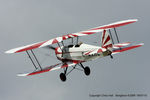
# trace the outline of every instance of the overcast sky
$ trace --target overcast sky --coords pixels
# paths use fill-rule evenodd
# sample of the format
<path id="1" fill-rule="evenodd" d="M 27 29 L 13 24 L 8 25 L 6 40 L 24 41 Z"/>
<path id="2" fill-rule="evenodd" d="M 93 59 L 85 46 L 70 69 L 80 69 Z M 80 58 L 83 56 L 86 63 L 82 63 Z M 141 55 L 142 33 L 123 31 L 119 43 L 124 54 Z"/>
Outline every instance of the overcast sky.
<path id="1" fill-rule="evenodd" d="M 0 56 L 1 63 L 0 70 L 0 100 L 71 100 L 139 100 L 150 100 L 150 66 L 149 41 L 150 35 L 149 20 L 150 16 L 149 12 L 150 8 L 150 0 L 0 0 L 0 37 L 1 35 L 0 44 L 1 45 Z M 129 19 L 137 18 L 139 21 L 133 24 L 117 28 L 118 33 L 121 42 L 145 43 L 146 44 L 142 47 L 119 54 L 115 55 L 113 60 L 109 58 L 111 57 L 107 57 L 90 62 L 84 63 L 85 67 L 87 64 L 91 69 L 91 76 L 85 76 L 84 73 L 77 70 L 75 70 L 67 76 L 67 82 L 61 82 L 59 78 L 59 74 L 64 71 L 62 69 L 55 71 L 34 76 L 30 77 L 17 77 L 16 75 L 19 73 L 26 72 L 34 70 L 33 66 L 25 53 L 11 54 L 5 54 L 4 52 L 9 49 L 33 43 L 40 41 L 46 40 L 69 33 L 76 32 L 101 25 L 108 24 L 117 21 Z M 59 62 L 56 58 L 54 52 L 52 51 L 41 49 L 37 49 L 35 52 L 43 66 L 55 64 Z M 122 98 L 112 97 L 90 97 L 89 94 L 132 94 L 130 93 L 136 94 L 140 93 L 149 95 L 146 97 L 126 97 Z M 100 42 L 101 32 L 96 34 L 80 38 L 80 41 L 91 44 L 95 45 L 100 46 Z M 49 54 L 49 57 L 44 55 Z"/>

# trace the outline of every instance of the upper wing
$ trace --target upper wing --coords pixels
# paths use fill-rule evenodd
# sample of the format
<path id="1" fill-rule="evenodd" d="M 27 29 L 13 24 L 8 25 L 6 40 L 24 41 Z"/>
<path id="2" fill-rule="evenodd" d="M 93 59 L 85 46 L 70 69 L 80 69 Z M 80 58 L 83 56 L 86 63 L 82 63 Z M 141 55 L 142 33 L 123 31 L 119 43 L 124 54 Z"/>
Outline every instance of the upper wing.
<path id="1" fill-rule="evenodd" d="M 39 74 L 46 72 L 47 72 L 59 69 L 71 66 L 74 66 L 80 62 L 72 61 L 73 62 L 69 61 L 71 62 L 61 63 L 57 64 L 46 67 L 41 70 L 39 69 L 30 73 L 18 74 L 18 76 L 29 76 Z"/>
<path id="2" fill-rule="evenodd" d="M 64 35 L 60 37 L 54 38 L 49 40 L 36 43 L 25 46 L 24 46 L 17 48 L 6 51 L 5 53 L 16 53 L 25 51 L 37 48 L 45 47 L 46 46 L 60 42 L 69 38 L 77 37 L 82 36 L 93 34 L 99 32 L 103 32 L 101 31 L 109 29 L 122 26 L 133 23 L 137 21 L 137 19 L 129 19 L 131 20 L 126 20 L 117 22 L 110 24 L 101 26 L 94 28 L 84 31 L 79 32 L 66 35 Z"/>

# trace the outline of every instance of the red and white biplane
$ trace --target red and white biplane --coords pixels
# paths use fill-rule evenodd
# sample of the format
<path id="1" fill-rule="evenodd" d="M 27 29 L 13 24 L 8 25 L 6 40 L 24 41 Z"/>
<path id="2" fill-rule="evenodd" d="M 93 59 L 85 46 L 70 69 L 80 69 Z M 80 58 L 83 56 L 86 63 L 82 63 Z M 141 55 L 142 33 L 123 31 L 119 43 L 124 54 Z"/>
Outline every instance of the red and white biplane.
<path id="1" fill-rule="evenodd" d="M 20 74 L 17 75 L 20 76 L 29 76 L 38 74 L 54 70 L 59 69 L 64 69 L 64 72 L 60 74 L 60 78 L 62 81 L 66 81 L 66 75 L 68 75 L 72 70 L 76 69 L 84 71 L 85 75 L 90 75 L 90 69 L 88 66 L 84 67 L 82 63 L 107 56 L 113 57 L 112 55 L 122 52 L 139 47 L 143 45 L 143 43 L 142 43 L 135 45 L 131 45 L 131 43 L 129 42 L 120 43 L 119 40 L 116 30 L 116 27 L 118 27 L 133 23 L 137 21 L 137 19 L 129 19 L 131 20 L 126 20 L 117 22 L 110 24 L 101 26 L 84 31 L 79 32 L 65 35 L 45 41 L 40 42 L 24 46 L 9 50 L 4 53 L 17 53 L 25 51 L 29 57 L 34 66 L 36 70 L 30 73 Z M 43 47 L 47 47 L 50 49 L 55 50 L 56 57 L 61 61 L 61 63 L 53 65 L 46 67 L 42 67 L 39 62 L 32 49 L 41 48 Z M 101 46 L 96 46 L 78 42 L 80 36 L 84 36 L 93 34 L 98 33 L 99 33 L 102 32 L 101 42 Z M 115 35 L 115 36 L 117 40 L 117 43 L 114 43 L 111 32 L 113 28 Z M 63 41 L 68 39 L 71 39 L 72 43 L 68 45 L 65 45 Z M 50 46 L 53 44 L 57 44 L 58 46 L 59 47 Z M 69 71 L 68 72 L 68 67 L 69 67 L 73 68 Z M 82 69 L 77 68 L 77 65 L 81 67 Z M 76 42 L 74 42 L 74 38 L 76 38 Z"/>

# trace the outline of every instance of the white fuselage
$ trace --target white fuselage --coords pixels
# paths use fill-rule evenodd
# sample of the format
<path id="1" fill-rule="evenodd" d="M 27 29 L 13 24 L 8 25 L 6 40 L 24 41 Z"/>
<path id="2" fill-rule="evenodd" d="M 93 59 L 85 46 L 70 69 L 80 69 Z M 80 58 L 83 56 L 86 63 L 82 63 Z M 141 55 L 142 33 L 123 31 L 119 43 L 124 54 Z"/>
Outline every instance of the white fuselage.
<path id="1" fill-rule="evenodd" d="M 58 59 L 63 60 L 68 60 L 83 61 L 88 61 L 93 60 L 97 58 L 99 58 L 110 55 L 110 51 L 109 51 L 104 48 L 103 48 L 96 46 L 86 44 L 82 44 L 80 45 L 72 45 L 63 47 L 63 45 L 60 49 L 58 46 L 55 50 L 56 55 Z"/>

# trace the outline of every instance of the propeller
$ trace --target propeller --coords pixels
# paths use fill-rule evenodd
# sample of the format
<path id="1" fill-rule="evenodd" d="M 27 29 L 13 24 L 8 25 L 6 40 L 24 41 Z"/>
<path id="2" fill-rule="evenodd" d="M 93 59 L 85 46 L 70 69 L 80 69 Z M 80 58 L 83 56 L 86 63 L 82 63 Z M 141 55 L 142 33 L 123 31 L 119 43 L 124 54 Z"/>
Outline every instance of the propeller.
<path id="1" fill-rule="evenodd" d="M 51 45 L 43 47 L 43 50 L 42 49 L 37 49 L 39 53 L 40 54 L 44 55 L 40 62 L 41 63 L 41 66 L 45 61 L 48 60 L 48 57 L 51 57 L 51 59 L 57 59 L 53 55 L 51 55 L 51 53 L 47 53 L 48 51 L 47 50 L 54 50 L 54 52 L 56 47 L 53 46 L 50 46 Z M 43 51 L 45 49 L 45 51 Z M 48 49 L 46 50 L 46 49 Z"/>

